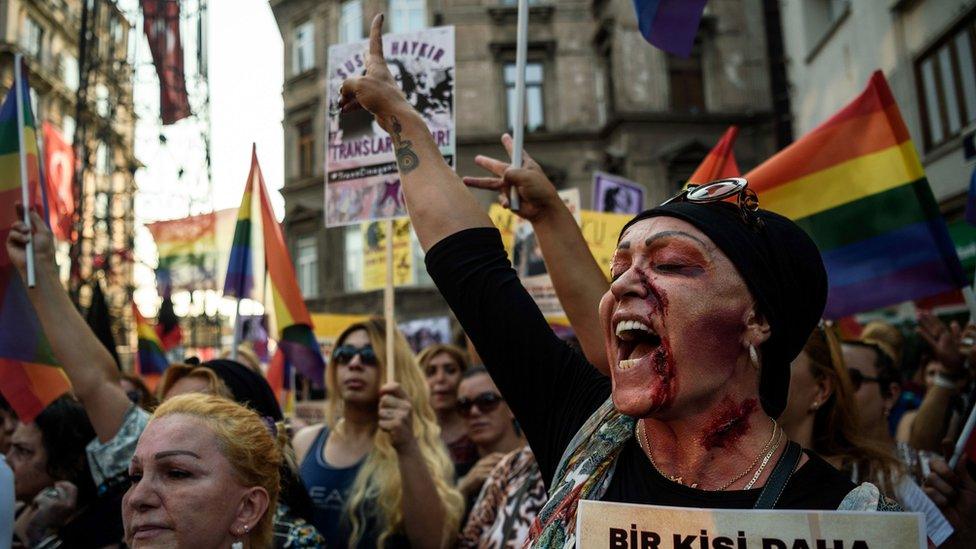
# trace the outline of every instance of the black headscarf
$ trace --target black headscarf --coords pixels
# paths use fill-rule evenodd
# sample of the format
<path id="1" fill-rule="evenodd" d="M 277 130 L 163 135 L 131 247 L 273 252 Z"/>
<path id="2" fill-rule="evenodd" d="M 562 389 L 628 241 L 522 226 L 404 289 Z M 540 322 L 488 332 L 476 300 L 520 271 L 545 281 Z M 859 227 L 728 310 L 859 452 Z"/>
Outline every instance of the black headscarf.
<path id="1" fill-rule="evenodd" d="M 270 418 L 275 422 L 282 421 L 283 417 L 280 407 L 274 394 L 265 378 L 239 362 L 227 359 L 217 359 L 204 362 L 199 365 L 210 369 L 218 376 L 231 391 L 235 401 L 249 407 L 261 416 Z"/>
<path id="2" fill-rule="evenodd" d="M 771 327 L 771 337 L 761 346 L 762 364 L 759 387 L 761 403 L 767 414 L 776 419 L 785 409 L 788 393 L 791 361 L 797 357 L 822 316 L 827 296 L 827 277 L 822 258 L 813 240 L 796 224 L 783 216 L 761 209 L 756 214 L 763 222 L 762 228 L 744 222 L 738 206 L 727 202 L 701 203 L 677 202 L 648 210 L 638 215 L 624 226 L 621 235 L 633 224 L 644 219 L 661 216 L 673 217 L 688 222 L 707 235 L 731 261 L 746 284 L 757 304 L 759 310 Z"/>

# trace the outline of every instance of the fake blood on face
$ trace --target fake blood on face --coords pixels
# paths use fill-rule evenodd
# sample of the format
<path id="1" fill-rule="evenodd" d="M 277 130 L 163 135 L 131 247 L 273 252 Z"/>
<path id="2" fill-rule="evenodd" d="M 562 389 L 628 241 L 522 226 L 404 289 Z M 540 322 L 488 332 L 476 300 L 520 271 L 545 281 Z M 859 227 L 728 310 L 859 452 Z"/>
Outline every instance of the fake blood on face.
<path id="1" fill-rule="evenodd" d="M 758 401 L 754 398 L 749 398 L 737 404 L 727 395 L 720 405 L 717 413 L 702 435 L 701 444 L 707 451 L 716 448 L 728 448 L 734 445 L 748 431 L 750 415 L 758 408 Z"/>
<path id="2" fill-rule="evenodd" d="M 673 356 L 668 339 L 662 334 L 658 334 L 661 338 L 660 344 L 651 356 L 654 372 L 660 376 L 658 394 L 658 409 L 665 409 L 671 404 L 675 396 L 677 388 L 677 382 Z M 639 278 L 647 293 L 647 300 L 651 307 L 652 311 L 659 312 L 662 318 L 667 314 L 668 302 L 666 294 L 652 283 L 644 272 L 640 271 Z"/>

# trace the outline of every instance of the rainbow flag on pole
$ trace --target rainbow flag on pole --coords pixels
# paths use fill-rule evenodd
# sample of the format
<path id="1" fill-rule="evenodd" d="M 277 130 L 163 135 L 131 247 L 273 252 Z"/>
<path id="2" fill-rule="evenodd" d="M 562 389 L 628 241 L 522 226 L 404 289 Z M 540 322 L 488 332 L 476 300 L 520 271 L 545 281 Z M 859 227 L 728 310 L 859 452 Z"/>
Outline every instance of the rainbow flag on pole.
<path id="1" fill-rule="evenodd" d="M 169 365 L 168 361 L 163 350 L 162 344 L 153 326 L 142 316 L 135 303 L 132 303 L 133 316 L 135 320 L 138 344 L 137 365 L 137 371 L 142 377 L 158 376 L 162 374 Z"/>
<path id="2" fill-rule="evenodd" d="M 812 236 L 823 254 L 830 286 L 825 317 L 834 318 L 957 289 L 967 284 L 964 273 L 900 112 L 882 72 L 874 72 L 865 91 L 834 116 L 748 174 L 747 179 L 760 198 L 760 206 L 792 218 Z"/>
<path id="3" fill-rule="evenodd" d="M 278 332 L 278 345 L 284 356 L 286 369 L 294 367 L 316 387 L 323 387 L 325 364 L 312 329 L 312 322 L 297 282 L 293 264 L 280 227 L 275 217 L 254 148 L 252 152 L 251 170 L 241 203 L 228 272 L 225 284 L 225 296 L 246 297 L 253 288 L 255 270 L 253 264 L 250 236 L 250 228 L 253 212 L 252 207 L 256 205 L 259 209 L 266 269 L 270 279 L 270 292 L 274 324 Z M 254 195 L 258 196 L 254 205 Z M 261 274 L 265 269 L 257 269 Z"/>
<path id="4" fill-rule="evenodd" d="M 0 391 L 17 413 L 22 422 L 29 423 L 51 402 L 69 390 L 70 384 L 57 362 L 28 297 L 27 289 L 8 256 L 5 245 L 0 245 Z M 35 120 L 30 109 L 29 86 L 25 75 L 19 75 L 22 112 L 18 113 L 17 101 L 18 85 L 9 91 L 0 108 L 0 241 L 5 242 L 11 226 L 18 218 L 14 208 L 15 203 L 21 202 L 20 162 L 23 156 L 27 166 L 27 183 L 31 205 L 46 213 L 46 203 L 40 177 Z M 24 71 L 19 54 L 15 62 L 15 71 Z M 23 134 L 19 134 L 17 117 L 22 117 L 24 129 Z"/>
<path id="5" fill-rule="evenodd" d="M 634 0 L 639 29 L 646 41 L 663 50 L 687 58 L 693 49 L 694 39 L 697 33 L 707 0 Z"/>
<path id="6" fill-rule="evenodd" d="M 738 127 L 733 125 L 729 127 L 723 136 L 716 145 L 709 153 L 689 179 L 688 183 L 701 185 L 719 179 L 734 177 L 739 177 L 741 174 L 734 155 L 733 147 L 739 131 Z"/>

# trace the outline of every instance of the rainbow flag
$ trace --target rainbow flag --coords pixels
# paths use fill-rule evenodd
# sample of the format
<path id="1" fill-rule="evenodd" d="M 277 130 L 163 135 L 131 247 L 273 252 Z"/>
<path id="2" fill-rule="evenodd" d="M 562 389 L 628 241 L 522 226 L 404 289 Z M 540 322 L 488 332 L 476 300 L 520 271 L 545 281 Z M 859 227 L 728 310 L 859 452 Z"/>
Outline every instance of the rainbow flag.
<path id="1" fill-rule="evenodd" d="M 0 245 L 0 391 L 16 412 L 22 422 L 29 423 L 51 402 L 69 390 L 71 385 L 60 368 L 28 297 L 27 289 L 12 263 L 4 245 Z M 25 73 L 20 86 L 23 109 L 22 114 L 24 151 L 20 147 L 21 137 L 18 130 L 17 87 L 10 89 L 0 109 L 0 241 L 5 242 L 11 226 L 17 218 L 13 205 L 21 201 L 20 155 L 26 155 L 30 202 L 37 209 L 47 212 L 46 202 L 40 176 L 35 120 L 30 109 L 29 87 Z M 14 70 L 23 70 L 19 57 Z"/>
<path id="2" fill-rule="evenodd" d="M 729 127 L 723 136 L 716 145 L 708 154 L 689 179 L 688 183 L 701 185 L 719 179 L 734 177 L 739 177 L 741 174 L 734 155 L 733 147 L 739 131 L 735 125 Z"/>
<path id="3" fill-rule="evenodd" d="M 639 29 L 645 40 L 663 50 L 687 58 L 693 49 L 694 41 L 707 0 L 634 0 Z"/>
<path id="4" fill-rule="evenodd" d="M 280 227 L 275 217 L 254 148 L 252 152 L 252 164 L 238 219 L 224 294 L 243 298 L 253 287 L 253 266 L 250 237 L 252 198 L 256 193 L 262 232 L 265 263 L 270 280 L 270 294 L 273 304 L 272 309 L 278 334 L 278 346 L 282 351 L 287 368 L 294 367 L 316 387 L 323 387 L 325 364 L 313 332 L 313 325 L 298 285 L 292 261 Z"/>
<path id="5" fill-rule="evenodd" d="M 172 291 L 204 289 L 213 289 L 216 277 L 217 259 L 216 234 L 217 216 L 216 211 L 204 214 L 178 219 L 154 222 L 146 225 L 152 234 L 157 246 L 159 262 L 156 271 L 162 294 Z"/>
<path id="6" fill-rule="evenodd" d="M 163 350 L 162 344 L 153 326 L 142 316 L 135 303 L 132 303 L 133 316 L 135 320 L 138 344 L 137 365 L 137 372 L 144 377 L 161 375 L 169 365 Z"/>
<path id="7" fill-rule="evenodd" d="M 747 179 L 760 198 L 760 206 L 792 218 L 811 235 L 822 252 L 830 284 L 825 318 L 835 318 L 961 288 L 967 281 L 909 134 L 883 74 L 879 71 L 874 73 L 865 91 L 834 116 L 748 174 Z"/>
<path id="8" fill-rule="evenodd" d="M 251 217 L 253 212 L 252 196 L 256 177 L 261 177 L 256 161 L 252 161 L 251 170 L 244 190 L 233 237 L 229 262 L 225 278 L 223 292 L 223 296 L 242 298 L 250 297 L 254 289 L 254 260 L 251 241 L 252 225 Z M 256 160 L 256 151 L 253 156 Z"/>

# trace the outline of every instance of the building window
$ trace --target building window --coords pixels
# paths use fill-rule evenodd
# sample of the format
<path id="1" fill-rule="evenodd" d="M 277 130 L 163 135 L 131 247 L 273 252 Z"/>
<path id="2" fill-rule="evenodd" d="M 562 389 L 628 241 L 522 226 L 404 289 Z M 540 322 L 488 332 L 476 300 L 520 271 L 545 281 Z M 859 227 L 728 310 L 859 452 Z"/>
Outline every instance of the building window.
<path id="1" fill-rule="evenodd" d="M 305 298 L 317 297 L 318 293 L 317 248 L 317 239 L 313 236 L 299 238 L 296 243 L 296 272 L 299 286 Z"/>
<path id="2" fill-rule="evenodd" d="M 361 229 L 361 225 L 350 225 L 345 228 L 345 259 L 344 288 L 346 292 L 359 291 L 363 288 L 364 240 Z"/>
<path id="3" fill-rule="evenodd" d="M 803 15 L 802 22 L 804 26 L 805 40 L 808 49 L 812 54 L 819 50 L 826 38 L 850 10 L 850 0 L 805 0 L 802 5 Z"/>
<path id="4" fill-rule="evenodd" d="M 27 16 L 24 21 L 23 32 L 21 36 L 21 46 L 27 54 L 39 60 L 41 59 L 43 38 L 44 32 L 43 27 L 35 20 L 31 17 Z"/>
<path id="5" fill-rule="evenodd" d="M 76 57 L 68 53 L 62 53 L 60 57 L 59 68 L 62 81 L 71 91 L 77 91 L 80 82 L 78 61 Z"/>
<path id="6" fill-rule="evenodd" d="M 526 84 L 526 108 L 525 117 L 526 131 L 530 132 L 544 129 L 543 64 L 535 62 L 528 62 L 526 66 L 525 80 Z M 516 63 L 506 63 L 504 67 L 504 77 L 506 88 L 507 114 L 507 124 L 509 129 L 515 128 L 516 119 Z"/>
<path id="7" fill-rule="evenodd" d="M 299 175 L 304 177 L 313 175 L 315 138 L 314 134 L 313 125 L 311 120 L 306 120 L 296 124 L 297 136 L 298 168 Z"/>
<path id="8" fill-rule="evenodd" d="M 340 6 L 339 29 L 338 35 L 340 43 L 346 43 L 356 41 L 363 39 L 363 21 L 362 4 L 361 0 L 345 0 Z"/>
<path id="9" fill-rule="evenodd" d="M 110 174 L 112 170 L 111 155 L 109 146 L 105 142 L 101 142 L 97 145 L 96 152 L 96 159 L 95 168 L 97 173 L 101 175 L 106 175 Z"/>
<path id="10" fill-rule="evenodd" d="M 314 65 L 314 26 L 312 21 L 307 21 L 295 27 L 294 32 L 292 46 L 292 70 L 294 74 L 299 74 L 311 69 Z"/>
<path id="11" fill-rule="evenodd" d="M 426 0 L 389 0 L 390 28 L 391 33 L 401 33 L 419 30 L 427 27 Z"/>
<path id="12" fill-rule="evenodd" d="M 110 93 L 108 88 L 105 84 L 98 83 L 95 88 L 96 112 L 102 117 L 108 117 L 110 113 Z"/>
<path id="13" fill-rule="evenodd" d="M 693 113 L 705 112 L 704 85 L 702 62 L 702 45 L 700 40 L 696 39 L 691 53 L 687 59 L 673 55 L 667 55 L 670 89 L 670 95 L 671 109 L 678 112 Z"/>
<path id="14" fill-rule="evenodd" d="M 974 61 L 974 45 L 976 38 L 974 23 L 970 21 L 960 29 L 952 33 L 937 44 L 916 62 L 916 78 L 919 88 L 920 110 L 922 114 L 926 149 L 931 149 L 960 135 L 965 127 L 976 120 L 976 65 Z"/>

